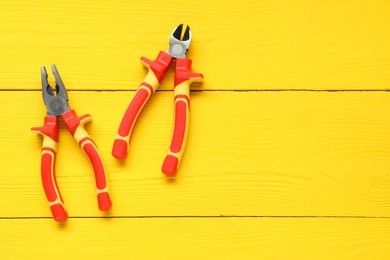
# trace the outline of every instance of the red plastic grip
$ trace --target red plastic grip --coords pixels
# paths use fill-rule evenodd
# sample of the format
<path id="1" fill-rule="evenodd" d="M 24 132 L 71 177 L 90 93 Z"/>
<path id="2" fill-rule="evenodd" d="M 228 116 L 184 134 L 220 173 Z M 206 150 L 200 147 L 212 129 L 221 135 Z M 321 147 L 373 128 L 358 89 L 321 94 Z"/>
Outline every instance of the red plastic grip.
<path id="1" fill-rule="evenodd" d="M 108 211 L 112 206 L 112 204 L 109 193 L 107 192 L 102 192 L 97 195 L 97 196 L 99 207 L 100 210 L 104 211 Z"/>
<path id="2" fill-rule="evenodd" d="M 114 142 L 112 153 L 113 156 L 118 159 L 126 159 L 128 152 L 130 139 L 135 125 L 140 114 L 154 92 L 156 90 L 163 79 L 167 71 L 173 60 L 173 59 L 167 52 L 160 51 L 157 57 L 154 61 L 148 59 L 144 57 L 141 57 L 141 63 L 149 69 L 148 75 L 138 89 L 133 99 L 129 105 L 124 115 L 120 124 L 117 137 Z M 152 76 L 153 80 L 148 76 Z"/>
<path id="3" fill-rule="evenodd" d="M 176 174 L 179 163 L 179 159 L 181 159 L 182 154 L 185 147 L 185 143 L 186 133 L 188 131 L 187 118 L 190 115 L 187 115 L 187 103 L 180 100 L 175 102 L 175 110 L 174 131 L 170 148 L 170 153 L 177 154 L 178 158 L 168 154 L 165 159 L 162 167 L 162 171 L 165 175 L 169 176 L 173 176 Z"/>
<path id="4" fill-rule="evenodd" d="M 80 142 L 80 145 L 83 150 L 89 159 L 93 168 L 95 175 L 96 185 L 99 190 L 101 190 L 105 189 L 107 185 L 106 183 L 105 170 L 101 159 L 91 139 L 90 138 L 86 138 Z"/>
<path id="5" fill-rule="evenodd" d="M 184 153 L 185 146 L 188 133 L 189 122 L 190 100 L 189 96 L 190 92 L 189 88 L 191 83 L 196 81 L 200 82 L 203 81 L 203 75 L 199 73 L 193 73 L 191 70 L 192 61 L 190 59 L 182 58 L 178 58 L 176 61 L 176 68 L 174 81 L 175 91 L 175 109 L 174 130 L 170 147 L 168 154 L 165 159 L 161 171 L 167 176 L 173 177 L 177 171 L 182 157 Z"/>
<path id="6" fill-rule="evenodd" d="M 128 151 L 128 147 L 129 145 L 127 141 L 120 139 L 115 139 L 112 151 L 112 155 L 116 158 L 122 160 L 126 158 L 127 156 Z"/>
<path id="7" fill-rule="evenodd" d="M 186 81 L 190 80 L 195 81 L 203 81 L 203 75 L 199 73 L 193 73 L 191 70 L 192 61 L 190 59 L 182 58 L 178 58 L 176 61 L 176 68 L 174 81 L 174 85 L 175 87 Z"/>
<path id="8" fill-rule="evenodd" d="M 80 146 L 83 150 L 89 159 L 93 168 L 95 175 L 96 185 L 99 190 L 105 190 L 107 187 L 105 171 L 102 161 L 96 147 L 90 138 L 86 138 L 80 142 Z M 98 192 L 98 201 L 99 209 L 103 211 L 107 211 L 112 207 L 112 203 L 108 192 Z"/>
<path id="9" fill-rule="evenodd" d="M 61 222 L 66 221 L 68 217 L 68 214 L 63 205 L 63 200 L 60 193 L 56 180 L 55 165 L 56 155 L 55 151 L 49 148 L 42 148 L 41 167 L 41 175 L 42 181 L 46 196 L 48 200 L 52 205 L 50 207 L 53 217 L 56 221 Z"/>
<path id="10" fill-rule="evenodd" d="M 46 116 L 44 119 L 44 125 L 41 127 L 35 127 L 31 128 L 32 131 L 40 134 L 45 136 L 45 135 L 51 138 L 53 141 L 58 142 L 59 130 L 59 121 L 57 117 L 55 116 Z"/>
<path id="11" fill-rule="evenodd" d="M 44 147 L 43 149 L 42 147 L 41 164 L 41 176 L 42 182 L 46 196 L 49 202 L 54 202 L 58 199 L 60 199 L 62 203 L 63 202 L 62 198 L 59 192 L 58 186 L 56 180 L 55 165 L 56 157 L 56 153 L 53 149 Z"/>
<path id="12" fill-rule="evenodd" d="M 44 125 L 41 127 L 35 127 L 31 130 L 40 134 L 44 136 L 41 158 L 41 178 L 44 190 L 47 198 L 50 204 L 50 208 L 54 219 L 60 222 L 66 221 L 68 217 L 68 214 L 63 205 L 63 200 L 60 193 L 56 180 L 55 164 L 56 160 L 56 146 L 58 141 L 59 127 L 59 122 L 57 117 L 53 116 L 46 116 L 44 120 Z"/>
<path id="13" fill-rule="evenodd" d="M 177 101 L 175 105 L 175 121 L 174 132 L 171 144 L 170 149 L 173 153 L 178 153 L 182 150 L 183 146 L 183 143 L 186 131 L 187 123 L 186 119 L 187 115 L 187 106 L 185 102 L 181 101 Z"/>
<path id="14" fill-rule="evenodd" d="M 66 124 L 68 129 L 72 135 L 73 136 L 75 135 L 76 131 L 83 121 L 86 121 L 82 124 L 84 124 L 91 121 L 91 116 L 88 114 L 78 117 L 75 111 L 73 109 L 62 114 L 62 118 L 63 118 Z"/>
<path id="15" fill-rule="evenodd" d="M 162 170 L 163 173 L 168 177 L 172 177 L 176 175 L 177 170 L 179 162 L 178 158 L 174 156 L 170 155 L 167 155 L 163 163 Z"/>
<path id="16" fill-rule="evenodd" d="M 139 115 L 150 98 L 153 93 L 153 89 L 147 82 L 143 82 L 129 105 L 123 117 L 117 134 L 123 138 L 127 136 L 130 138 L 134 127 Z M 112 154 L 115 158 L 120 159 L 125 159 L 127 155 L 128 151 L 128 142 L 122 139 L 116 139 L 112 150 Z"/>
<path id="17" fill-rule="evenodd" d="M 173 57 L 171 56 L 167 53 L 163 51 L 160 51 L 157 57 L 154 61 L 152 61 L 144 57 L 141 57 L 141 62 L 146 66 L 152 70 L 158 81 L 160 84 L 163 79 L 167 71 L 173 60 Z"/>
<path id="18" fill-rule="evenodd" d="M 96 145 L 90 137 L 84 128 L 84 124 L 90 121 L 91 119 L 90 115 L 85 115 L 78 117 L 74 110 L 70 110 L 62 115 L 67 126 L 69 130 L 89 160 L 92 167 L 94 171 L 97 189 L 98 189 L 98 195 L 102 193 L 107 193 L 107 195 L 102 198 L 98 197 L 99 210 L 105 211 L 111 208 L 112 204 L 110 197 L 107 191 L 106 173 L 103 162 L 99 153 Z"/>
<path id="19" fill-rule="evenodd" d="M 63 205 L 61 204 L 55 204 L 51 206 L 50 207 L 51 211 L 53 216 L 55 220 L 59 222 L 63 222 L 67 220 L 68 218 L 68 214 Z"/>

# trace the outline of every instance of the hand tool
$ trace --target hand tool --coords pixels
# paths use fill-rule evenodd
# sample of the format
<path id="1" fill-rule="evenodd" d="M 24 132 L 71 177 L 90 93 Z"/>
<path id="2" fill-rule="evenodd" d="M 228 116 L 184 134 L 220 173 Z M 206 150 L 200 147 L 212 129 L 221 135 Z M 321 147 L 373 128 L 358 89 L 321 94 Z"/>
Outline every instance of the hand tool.
<path id="1" fill-rule="evenodd" d="M 57 69 L 55 65 L 51 64 L 52 71 L 56 81 L 56 96 L 48 82 L 48 75 L 45 67 L 41 67 L 42 87 L 42 95 L 44 103 L 47 108 L 47 115 L 44 119 L 44 125 L 41 127 L 35 127 L 31 130 L 43 136 L 43 143 L 41 157 L 41 173 L 42 181 L 46 196 L 49 202 L 50 208 L 53 216 L 56 221 L 64 221 L 68 218 L 68 214 L 64 207 L 64 203 L 58 188 L 56 180 L 55 165 L 56 156 L 59 131 L 59 115 L 63 118 L 68 129 L 83 151 L 88 158 L 94 171 L 96 180 L 98 204 L 100 210 L 105 211 L 109 210 L 112 204 L 108 190 L 106 178 L 106 172 L 100 155 L 97 147 L 94 142 L 90 137 L 84 127 L 85 124 L 91 121 L 91 116 L 88 114 L 78 117 L 75 111 L 70 108 L 68 104 L 68 97 L 66 89 Z"/>
<path id="2" fill-rule="evenodd" d="M 192 61 L 186 58 L 186 53 L 190 46 L 192 34 L 188 25 L 182 38 L 183 24 L 179 24 L 173 31 L 170 37 L 168 52 L 160 51 L 157 58 L 153 61 L 141 56 L 141 63 L 148 69 L 148 73 L 138 89 L 133 99 L 129 105 L 125 113 L 120 125 L 117 136 L 114 142 L 112 153 L 117 159 L 125 159 L 129 149 L 129 141 L 136 122 L 142 110 L 160 84 L 173 60 L 176 59 L 176 67 L 174 81 L 174 98 L 175 110 L 174 129 L 170 147 L 162 167 L 162 171 L 165 175 L 170 177 L 175 175 L 180 162 L 182 158 L 186 143 L 188 133 L 190 105 L 190 86 L 192 82 L 203 82 L 203 75 L 199 73 L 195 73 L 191 72 L 191 67 Z"/>

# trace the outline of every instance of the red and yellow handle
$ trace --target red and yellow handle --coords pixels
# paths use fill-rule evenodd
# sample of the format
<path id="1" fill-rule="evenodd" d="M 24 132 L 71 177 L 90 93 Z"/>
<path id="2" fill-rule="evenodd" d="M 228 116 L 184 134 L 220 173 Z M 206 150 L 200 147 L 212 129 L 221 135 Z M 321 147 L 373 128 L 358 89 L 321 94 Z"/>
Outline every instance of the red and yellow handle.
<path id="1" fill-rule="evenodd" d="M 84 127 L 85 124 L 91 121 L 91 116 L 87 114 L 80 117 L 77 116 L 74 110 L 66 111 L 62 116 L 68 128 L 72 135 L 88 158 L 94 171 L 97 189 L 97 197 L 98 201 L 99 209 L 103 211 L 106 211 L 110 209 L 112 205 L 108 189 L 106 177 L 106 171 L 102 161 L 101 156 L 96 145 L 90 137 Z"/>
<path id="2" fill-rule="evenodd" d="M 50 208 L 53 216 L 56 221 L 62 222 L 67 220 L 68 216 L 66 209 L 65 211 L 64 203 L 62 198 L 56 181 L 55 165 L 59 128 L 59 122 L 57 117 L 53 116 L 47 116 L 44 120 L 44 125 L 41 127 L 36 127 L 32 128 L 32 131 L 42 135 L 43 137 L 43 142 L 41 156 L 41 176 L 44 189 L 47 198 L 49 202 Z"/>
<path id="3" fill-rule="evenodd" d="M 142 57 L 140 62 L 148 69 L 148 73 L 138 89 L 133 99 L 129 105 L 123 117 L 113 146 L 112 153 L 113 156 L 118 159 L 126 159 L 129 148 L 129 143 L 131 135 L 138 117 L 154 92 L 156 91 L 166 73 L 167 70 L 171 64 L 173 59 L 168 53 L 161 51 L 155 61 Z"/>
<path id="4" fill-rule="evenodd" d="M 190 85 L 194 82 L 203 82 L 203 75 L 198 73 L 191 73 L 191 66 L 192 62 L 190 59 L 178 58 L 176 62 L 176 70 L 174 82 L 175 88 L 175 100 L 174 98 L 175 108 L 174 131 L 169 150 L 162 167 L 162 171 L 166 176 L 171 177 L 175 175 L 183 155 L 188 134 L 190 113 Z"/>

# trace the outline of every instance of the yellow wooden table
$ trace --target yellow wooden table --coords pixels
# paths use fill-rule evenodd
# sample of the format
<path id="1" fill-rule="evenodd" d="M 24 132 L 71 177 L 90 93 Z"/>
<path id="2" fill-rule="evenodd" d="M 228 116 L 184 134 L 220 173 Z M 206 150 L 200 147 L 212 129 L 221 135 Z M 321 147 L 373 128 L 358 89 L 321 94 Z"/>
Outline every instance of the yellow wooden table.
<path id="1" fill-rule="evenodd" d="M 0 5 L 0 199 L 0 259 L 158 259 L 390 259 L 390 92 L 390 2 L 385 0 L 357 1 L 259 0 L 223 1 L 157 1 L 91 0 L 87 1 L 1 0 Z M 186 153 L 175 181 L 166 181 L 160 170 L 173 129 L 173 68 L 145 109 L 135 129 L 128 159 L 122 163 L 111 157 L 111 150 L 118 126 L 125 110 L 146 73 L 139 61 L 141 55 L 154 60 L 159 51 L 168 49 L 168 36 L 179 23 L 190 24 L 194 39 L 188 55 L 193 61 L 193 71 L 204 73 L 205 83 L 192 86 L 191 101 L 191 126 Z M 69 91 L 70 105 L 80 114 L 91 113 L 94 121 L 86 128 L 101 150 L 108 172 L 114 206 L 108 214 L 98 212 L 93 175 L 88 162 L 62 123 L 56 169 L 58 182 L 70 216 L 67 223 L 61 225 L 53 221 L 40 181 L 40 160 L 41 138 L 30 132 L 30 128 L 41 125 L 46 111 L 40 93 L 40 65 L 56 64 Z"/>

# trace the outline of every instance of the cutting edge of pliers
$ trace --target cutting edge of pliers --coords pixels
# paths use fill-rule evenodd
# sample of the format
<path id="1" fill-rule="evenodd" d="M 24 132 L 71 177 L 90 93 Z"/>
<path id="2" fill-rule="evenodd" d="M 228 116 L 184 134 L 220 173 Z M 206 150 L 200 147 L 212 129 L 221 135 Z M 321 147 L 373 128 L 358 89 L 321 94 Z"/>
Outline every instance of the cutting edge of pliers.
<path id="1" fill-rule="evenodd" d="M 182 36 L 183 28 L 183 24 L 180 24 L 173 30 L 170 37 L 169 44 L 168 54 L 169 54 L 174 58 L 186 58 L 186 54 L 190 46 L 192 39 L 192 33 L 190 28 L 187 24 L 187 26 Z"/>
<path id="2" fill-rule="evenodd" d="M 67 91 L 61 77 L 55 64 L 51 64 L 52 72 L 55 78 L 55 87 L 56 95 L 54 94 L 54 90 L 50 85 L 48 81 L 48 74 L 44 65 L 41 68 L 42 90 L 42 96 L 47 109 L 47 116 L 59 116 L 68 111 L 71 110 L 68 104 L 68 96 Z"/>

